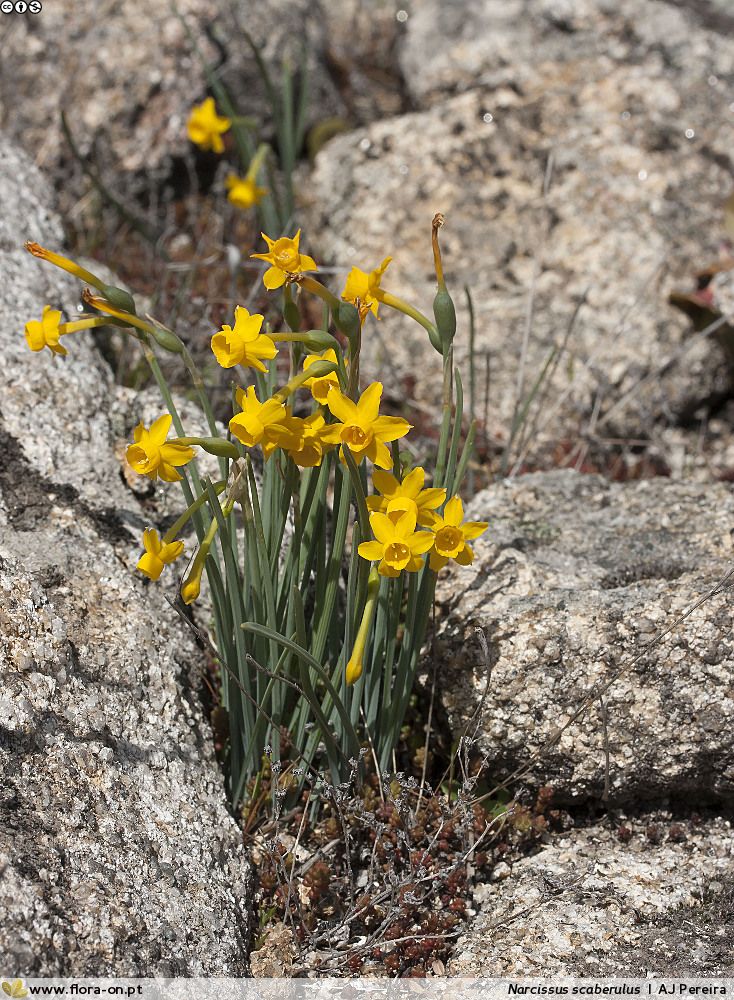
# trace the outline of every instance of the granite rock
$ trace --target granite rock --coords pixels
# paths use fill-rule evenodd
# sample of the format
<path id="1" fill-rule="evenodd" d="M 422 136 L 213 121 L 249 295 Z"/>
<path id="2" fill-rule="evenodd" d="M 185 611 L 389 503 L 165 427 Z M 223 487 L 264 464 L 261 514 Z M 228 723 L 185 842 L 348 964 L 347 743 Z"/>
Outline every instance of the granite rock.
<path id="1" fill-rule="evenodd" d="M 728 460 L 717 441 L 707 463 L 704 419 L 711 401 L 731 389 L 724 355 L 708 336 L 694 334 L 689 321 L 668 304 L 668 294 L 718 253 L 732 168 L 734 58 L 727 33 L 731 15 L 707 16 L 703 4 L 581 2 L 512 0 L 505 4 L 422 0 L 411 5 L 399 56 L 406 84 L 420 109 L 335 138 L 320 154 L 304 188 L 309 200 L 307 230 L 319 240 L 320 260 L 335 268 L 374 267 L 388 254 L 395 256 L 382 284 L 430 315 L 434 288 L 429 224 L 436 211 L 445 213 L 444 264 L 460 317 L 455 356 L 468 382 L 468 312 L 462 286 L 470 287 L 476 312 L 477 412 L 483 415 L 485 358 L 490 365 L 488 451 L 505 449 L 517 400 L 525 400 L 553 350 L 557 357 L 511 450 L 509 466 L 543 468 L 565 461 L 605 469 L 626 440 L 625 464 L 634 465 L 634 449 L 647 448 L 663 468 L 718 474 Z M 433 404 L 440 363 L 420 327 L 384 308 L 380 322 L 369 321 L 362 357 L 365 374 L 382 377 L 399 398 L 414 397 L 421 406 Z M 674 435 L 680 418 L 693 424 L 682 456 Z"/>
<path id="2" fill-rule="evenodd" d="M 28 352 L 22 326 L 48 303 L 74 314 L 78 288 L 62 273 L 29 257 L 21 244 L 30 237 L 59 249 L 63 235 L 44 182 L 26 157 L 4 138 L 0 142 L 0 340 L 5 367 L 0 396 L 0 436 L 3 458 L 0 468 L 0 750 L 0 903 L 4 916 L 0 933 L 0 954 L 24 975 L 244 975 L 247 970 L 252 894 L 251 873 L 238 827 L 229 811 L 223 781 L 200 699 L 202 655 L 164 597 L 176 586 L 172 575 L 153 586 L 134 573 L 142 530 L 151 519 L 123 478 L 115 424 L 129 399 L 114 383 L 88 332 L 68 337 L 68 358 Z M 138 415 L 128 411 L 123 433 L 128 434 Z"/>
<path id="3" fill-rule="evenodd" d="M 305 37 L 311 53 L 319 53 L 323 46 L 323 29 L 307 3 L 272 0 L 250 7 L 246 24 L 233 6 L 228 12 L 198 0 L 177 2 L 178 18 L 169 4 L 150 5 L 139 0 L 102 4 L 85 1 L 72 4 L 46 5 L 38 16 L 13 17 L 8 25 L 7 52 L 0 78 L 0 125 L 18 139 L 42 167 L 56 168 L 65 145 L 58 123 L 59 112 L 64 110 L 85 151 L 92 141 L 106 144 L 122 171 L 147 170 L 186 147 L 185 122 L 192 104 L 203 97 L 208 88 L 202 58 L 232 87 L 235 98 L 245 102 L 241 114 L 265 112 L 265 90 L 261 75 L 241 32 L 244 27 L 260 45 L 263 57 L 277 74 L 283 58 L 296 60 Z M 311 83 L 315 106 L 338 106 L 334 87 L 314 61 Z M 182 18 L 192 33 L 189 38 Z"/>
<path id="4" fill-rule="evenodd" d="M 476 916 L 457 944 L 447 971 L 449 976 L 632 977 L 693 977 L 730 976 L 734 970 L 729 942 L 734 925 L 733 884 L 734 857 L 731 823 L 721 818 L 674 821 L 669 814 L 642 814 L 631 818 L 620 815 L 548 837 L 538 852 L 515 863 L 502 879 L 478 886 L 475 895 Z"/>
<path id="5" fill-rule="evenodd" d="M 442 696 L 455 737 L 467 732 L 485 761 L 489 783 L 508 780 L 513 790 L 551 785 L 559 804 L 650 802 L 668 799 L 702 803 L 731 802 L 734 797 L 734 743 L 729 722 L 734 708 L 731 594 L 727 589 L 697 608 L 661 642 L 645 647 L 731 570 L 734 500 L 728 487 L 656 479 L 617 485 L 596 476 L 554 471 L 499 483 L 475 497 L 466 516 L 490 522 L 487 533 L 476 541 L 474 565 L 447 572 L 437 586 L 443 624 L 440 646 Z M 488 664 L 481 652 L 476 629 L 482 630 L 488 643 Z M 596 695 L 609 680 L 602 705 Z M 586 710 L 573 722 L 572 717 L 586 703 Z"/>

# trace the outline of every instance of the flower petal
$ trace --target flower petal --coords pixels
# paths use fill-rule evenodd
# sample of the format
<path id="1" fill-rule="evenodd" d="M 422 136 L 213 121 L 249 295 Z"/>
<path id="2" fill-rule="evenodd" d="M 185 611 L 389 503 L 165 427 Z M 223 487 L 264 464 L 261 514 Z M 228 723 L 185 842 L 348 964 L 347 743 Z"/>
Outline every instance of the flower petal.
<path id="1" fill-rule="evenodd" d="M 327 398 L 327 405 L 332 414 L 340 421 L 345 424 L 353 424 L 358 423 L 358 409 L 356 404 L 350 399 L 342 394 L 338 388 L 334 387 L 329 390 Z"/>
<path id="2" fill-rule="evenodd" d="M 373 533 L 376 539 L 384 544 L 388 544 L 394 540 L 397 536 L 395 525 L 388 516 L 380 512 L 375 512 L 370 515 L 370 525 Z"/>
<path id="3" fill-rule="evenodd" d="M 143 537 L 143 543 L 145 551 L 153 555 L 159 555 L 162 547 L 157 530 L 153 528 L 148 528 L 144 530 Z"/>
<path id="4" fill-rule="evenodd" d="M 165 441 L 171 426 L 172 418 L 171 414 L 164 414 L 155 420 L 151 426 L 148 432 L 150 444 L 156 446 L 160 446 Z"/>
<path id="5" fill-rule="evenodd" d="M 170 564 L 180 557 L 184 550 L 184 543 L 181 539 L 162 545 L 159 555 L 162 560 L 165 564 Z"/>
<path id="6" fill-rule="evenodd" d="M 434 488 L 424 489 L 417 498 L 417 502 L 420 509 L 424 511 L 432 511 L 439 507 L 444 501 L 446 497 L 446 490 L 443 488 Z"/>
<path id="7" fill-rule="evenodd" d="M 188 463 L 194 457 L 195 453 L 192 447 L 175 443 L 165 443 L 160 450 L 160 454 L 162 462 L 172 466 L 182 466 Z"/>
<path id="8" fill-rule="evenodd" d="M 472 548 L 467 544 L 455 557 L 456 561 L 461 565 L 468 565 L 472 563 L 474 555 Z"/>
<path id="9" fill-rule="evenodd" d="M 269 290 L 273 290 L 279 288 L 285 283 L 287 276 L 286 272 L 272 265 L 263 275 L 263 285 Z"/>
<path id="10" fill-rule="evenodd" d="M 385 498 L 390 499 L 399 490 L 401 485 L 395 476 L 390 472 L 375 470 L 372 476 L 373 485 Z"/>
<path id="11" fill-rule="evenodd" d="M 478 537 L 487 530 L 489 526 L 488 522 L 476 522 L 468 521 L 461 525 L 461 529 L 465 539 L 470 540 Z"/>
<path id="12" fill-rule="evenodd" d="M 463 516 L 463 504 L 460 497 L 457 495 L 449 499 L 445 506 L 443 514 L 443 519 L 447 525 L 456 526 L 460 526 Z"/>
<path id="13" fill-rule="evenodd" d="M 341 423 L 326 425 L 320 432 L 321 443 L 333 445 L 341 443 L 341 434 L 343 426 Z"/>
<path id="14" fill-rule="evenodd" d="M 145 576 L 154 581 L 159 579 L 164 567 L 163 561 L 156 555 L 154 555 L 149 552 L 145 552 L 138 562 L 136 568 L 142 572 Z"/>
<path id="15" fill-rule="evenodd" d="M 391 441 L 396 440 L 408 434 L 412 427 L 410 423 L 402 418 L 386 416 L 379 416 L 372 424 L 372 429 L 376 438 L 382 441 Z"/>
<path id="16" fill-rule="evenodd" d="M 218 364 L 224 368 L 231 368 L 238 364 L 242 356 L 242 351 L 233 351 L 228 337 L 225 332 L 220 332 L 211 337 L 211 349 L 214 354 Z"/>
<path id="17" fill-rule="evenodd" d="M 423 557 L 419 555 L 420 556 L 412 556 L 405 567 L 405 572 L 418 572 L 424 567 L 424 561 Z"/>
<path id="18" fill-rule="evenodd" d="M 313 258 L 307 255 L 301 254 L 299 256 L 299 269 L 301 272 L 312 271 L 318 271 L 318 266 Z"/>
<path id="19" fill-rule="evenodd" d="M 373 382 L 363 392 L 357 404 L 360 422 L 364 425 L 368 424 L 372 424 L 377 421 L 381 397 L 383 390 L 383 385 L 379 382 Z"/>
<path id="20" fill-rule="evenodd" d="M 447 558 L 439 555 L 434 551 L 432 551 L 429 558 L 429 563 L 431 570 L 437 572 L 445 566 L 448 562 Z"/>
<path id="21" fill-rule="evenodd" d="M 392 521 L 396 527 L 396 535 L 400 540 L 409 544 L 409 538 L 415 530 L 416 522 L 416 512 L 414 507 L 405 511 Z"/>
<path id="22" fill-rule="evenodd" d="M 391 566 L 383 559 L 378 566 L 378 571 L 380 575 L 392 578 L 396 578 L 400 576 L 400 572 Z"/>
<path id="23" fill-rule="evenodd" d="M 392 468 L 393 463 L 390 451 L 385 444 L 375 439 L 374 438 L 367 450 L 367 455 L 373 463 L 375 465 L 383 469 L 388 469 Z"/>
<path id="24" fill-rule="evenodd" d="M 378 561 L 382 559 L 384 551 L 384 545 L 379 541 L 374 540 L 361 543 L 358 547 L 358 553 L 363 558 L 372 561 Z"/>
<path id="25" fill-rule="evenodd" d="M 434 543 L 434 535 L 430 532 L 416 532 L 411 538 L 407 539 L 407 543 L 414 555 L 419 555 L 424 553 L 431 549 Z"/>
<path id="26" fill-rule="evenodd" d="M 411 497 L 416 500 L 423 487 L 425 480 L 425 471 L 422 467 L 418 466 L 406 475 L 402 481 L 401 492 L 403 495 Z"/>
<path id="27" fill-rule="evenodd" d="M 180 475 L 172 465 L 162 462 L 157 471 L 157 473 L 163 481 L 170 482 L 176 482 L 181 481 L 183 477 Z"/>

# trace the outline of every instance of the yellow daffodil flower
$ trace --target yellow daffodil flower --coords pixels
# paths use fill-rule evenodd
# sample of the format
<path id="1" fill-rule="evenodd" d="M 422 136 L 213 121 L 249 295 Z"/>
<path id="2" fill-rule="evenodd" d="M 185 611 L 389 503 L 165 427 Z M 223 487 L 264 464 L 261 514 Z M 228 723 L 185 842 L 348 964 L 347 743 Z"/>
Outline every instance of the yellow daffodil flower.
<path id="1" fill-rule="evenodd" d="M 435 572 L 444 567 L 451 558 L 462 565 L 469 565 L 473 560 L 473 550 L 466 542 L 479 536 L 488 529 L 488 522 L 463 522 L 464 510 L 460 497 L 454 496 L 446 504 L 442 516 L 436 515 L 431 529 L 434 536 L 433 548 L 430 555 L 430 566 Z"/>
<path id="2" fill-rule="evenodd" d="M 209 97 L 200 104 L 193 107 L 190 113 L 187 124 L 187 132 L 190 140 L 203 150 L 212 150 L 216 153 L 223 153 L 224 147 L 221 135 L 229 130 L 232 123 L 230 119 L 217 115 L 214 98 Z"/>
<path id="3" fill-rule="evenodd" d="M 67 349 L 59 343 L 60 337 L 78 331 L 104 325 L 108 321 L 103 317 L 91 317 L 61 324 L 62 313 L 46 305 L 43 310 L 42 319 L 28 321 L 25 325 L 25 337 L 30 349 L 35 352 L 42 351 L 46 346 L 55 354 L 63 356 L 68 354 Z"/>
<path id="4" fill-rule="evenodd" d="M 276 240 L 271 239 L 263 233 L 261 234 L 268 247 L 268 252 L 264 254 L 250 254 L 252 258 L 263 260 L 272 265 L 263 275 L 263 283 L 267 289 L 272 290 L 281 287 L 289 277 L 305 272 L 319 270 L 312 257 L 300 253 L 299 246 L 301 232 L 300 228 L 293 238 L 282 237 Z"/>
<path id="5" fill-rule="evenodd" d="M 425 470 L 418 466 L 405 476 L 401 483 L 389 472 L 375 470 L 372 477 L 374 485 L 381 495 L 367 497 L 367 505 L 370 511 L 379 511 L 385 513 L 394 520 L 406 511 L 412 512 L 421 526 L 430 527 L 436 518 L 434 512 L 446 499 L 446 490 L 439 488 L 423 488 L 425 480 Z"/>
<path id="6" fill-rule="evenodd" d="M 370 631 L 379 593 L 380 583 L 379 574 L 373 565 L 370 571 L 368 582 L 366 601 L 362 617 L 350 658 L 346 663 L 345 679 L 347 686 L 355 683 L 363 673 L 364 665 L 363 661 L 366 646 Z"/>
<path id="7" fill-rule="evenodd" d="M 144 553 L 137 564 L 136 568 L 153 581 L 158 580 L 165 566 L 173 562 L 180 557 L 184 550 L 184 542 L 180 540 L 172 541 L 167 543 L 160 540 L 157 529 L 149 528 L 144 530 L 143 539 Z"/>
<path id="8" fill-rule="evenodd" d="M 339 380 L 336 372 L 332 372 L 324 376 L 310 378 L 303 382 L 304 387 L 309 388 L 314 399 L 321 405 L 326 405 L 329 389 L 333 386 L 339 389 Z M 308 370 L 314 363 L 325 360 L 336 364 L 337 360 L 336 353 L 333 349 L 328 349 L 321 353 L 308 355 L 304 361 L 304 371 Z"/>
<path id="9" fill-rule="evenodd" d="M 325 426 L 325 420 L 321 413 L 315 412 L 304 419 L 288 415 L 284 423 L 291 440 L 283 444 L 292 460 L 300 467 L 305 468 L 320 466 L 324 454 L 328 447 L 322 439 L 322 433 Z"/>
<path id="10" fill-rule="evenodd" d="M 223 325 L 222 329 L 211 338 L 211 348 L 219 364 L 224 368 L 230 368 L 239 364 L 245 367 L 252 367 L 264 373 L 268 370 L 261 359 L 271 360 L 277 355 L 278 350 L 270 337 L 260 333 L 264 317 L 260 314 L 250 314 L 246 308 L 238 305 L 235 309 L 235 326 Z"/>
<path id="11" fill-rule="evenodd" d="M 248 176 L 243 178 L 235 175 L 230 175 L 226 178 L 227 196 L 229 201 L 238 208 L 247 209 L 260 203 L 267 193 L 267 189 L 258 186 L 255 179 Z"/>
<path id="12" fill-rule="evenodd" d="M 261 403 L 257 398 L 255 386 L 249 386 L 246 391 L 238 389 L 236 393 L 236 399 L 243 411 L 230 418 L 229 426 L 230 432 L 244 445 L 250 448 L 262 443 L 263 453 L 267 459 L 277 446 L 290 442 L 291 438 L 286 425 L 286 409 L 278 399 L 269 399 Z"/>
<path id="13" fill-rule="evenodd" d="M 392 257 L 386 257 L 379 267 L 368 273 L 356 267 L 352 268 L 347 277 L 345 287 L 342 295 L 343 299 L 354 304 L 359 310 L 362 321 L 371 310 L 377 318 L 379 303 L 378 293 L 383 274 L 391 262 Z"/>
<path id="14" fill-rule="evenodd" d="M 183 603 L 190 605 L 200 596 L 202 573 L 212 544 L 218 530 L 219 521 L 214 517 L 197 551 L 190 567 L 180 587 L 180 593 Z M 233 502 L 227 502 L 222 508 L 222 512 L 226 518 L 232 512 Z"/>
<path id="15" fill-rule="evenodd" d="M 338 388 L 332 387 L 327 395 L 327 406 L 339 422 L 325 427 L 322 435 L 324 442 L 343 446 L 341 456 L 344 460 L 343 445 L 348 447 L 358 464 L 365 456 L 381 469 L 392 468 L 392 458 L 386 443 L 404 437 L 413 426 L 400 417 L 379 416 L 379 406 L 383 387 L 381 383 L 376 382 L 368 386 L 357 403 L 342 394 Z"/>
<path id="16" fill-rule="evenodd" d="M 412 512 L 405 512 L 396 521 L 381 512 L 375 512 L 370 515 L 370 525 L 376 540 L 361 543 L 358 548 L 358 552 L 361 557 L 374 562 L 379 561 L 378 571 L 382 576 L 397 577 L 404 570 L 411 572 L 419 570 L 423 565 L 422 555 L 430 549 L 434 543 L 434 537 L 430 532 L 420 531 L 416 532 L 416 518 Z"/>
<path id="17" fill-rule="evenodd" d="M 194 449 L 187 445 L 178 443 L 174 438 L 170 443 L 166 440 L 173 418 L 167 413 L 159 417 L 147 430 L 142 422 L 134 430 L 134 443 L 128 446 L 126 455 L 128 463 L 136 472 L 153 480 L 160 478 L 167 482 L 176 482 L 183 478 L 175 469 L 185 465 L 194 457 Z"/>
<path id="18" fill-rule="evenodd" d="M 67 355 L 67 349 L 58 343 L 61 335 L 60 327 L 62 316 L 60 310 L 53 310 L 50 306 L 46 305 L 43 310 L 41 321 L 31 320 L 25 324 L 25 338 L 31 350 L 35 352 L 42 351 L 46 346 L 54 353 L 60 355 Z"/>

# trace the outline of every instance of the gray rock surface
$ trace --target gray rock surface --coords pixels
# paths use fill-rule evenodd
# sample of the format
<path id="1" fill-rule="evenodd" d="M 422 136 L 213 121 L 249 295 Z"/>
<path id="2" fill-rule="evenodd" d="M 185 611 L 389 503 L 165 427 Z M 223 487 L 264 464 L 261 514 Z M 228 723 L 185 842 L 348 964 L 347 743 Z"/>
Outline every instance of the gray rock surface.
<path id="1" fill-rule="evenodd" d="M 661 478 L 632 484 L 611 484 L 600 477 L 558 471 L 502 482 L 475 497 L 469 515 L 489 522 L 489 530 L 476 542 L 474 564 L 441 577 L 438 588 L 442 632 L 440 684 L 454 734 L 476 731 L 476 748 L 486 759 L 490 783 L 527 768 L 528 773 L 513 783 L 513 787 L 551 785 L 558 803 L 600 802 L 608 775 L 609 803 L 652 802 L 668 798 L 695 803 L 734 800 L 734 740 L 731 727 L 734 704 L 731 591 L 724 591 L 697 609 L 665 639 L 632 662 L 648 643 L 731 570 L 734 499 L 728 486 L 675 483 Z M 582 705 L 588 693 L 622 670 L 604 696 L 604 711 L 596 699 L 582 717 L 563 730 L 558 743 L 533 760 Z M 490 682 L 475 632 L 482 628 L 489 643 Z"/>
<path id="2" fill-rule="evenodd" d="M 648 814 L 629 819 L 623 816 L 601 821 L 551 837 L 536 854 L 495 870 L 501 876 L 475 892 L 477 915 L 457 945 L 447 971 L 450 976 L 632 977 L 649 975 L 690 977 L 731 976 L 734 969 L 730 937 L 734 928 L 734 841 L 730 822 L 720 818 L 671 822 L 670 816 Z"/>
<path id="3" fill-rule="evenodd" d="M 68 358 L 30 354 L 22 328 L 48 304 L 74 312 L 78 288 L 59 271 L 33 260 L 21 247 L 29 236 L 59 249 L 63 236 L 45 185 L 30 161 L 3 138 L 0 142 L 0 340 L 3 360 L 0 412 L 0 782 L 0 955 L 24 975 L 243 975 L 247 970 L 252 878 L 239 831 L 227 807 L 223 782 L 199 699 L 202 657 L 163 596 L 175 586 L 174 574 L 152 586 L 135 573 L 141 533 L 151 516 L 123 480 L 114 426 L 127 402 L 126 436 L 137 417 L 85 332 L 67 338 Z"/>
<path id="4" fill-rule="evenodd" d="M 411 4 L 399 55 L 405 81 L 418 110 L 336 138 L 322 151 L 304 189 L 310 205 L 306 228 L 319 260 L 338 267 L 375 267 L 387 253 L 395 256 L 383 285 L 430 314 L 434 290 L 429 225 L 436 210 L 445 213 L 444 262 L 459 312 L 456 358 L 468 380 L 468 320 L 463 285 L 471 287 L 477 319 L 478 402 L 482 408 L 485 355 L 490 354 L 489 451 L 505 446 L 515 402 L 526 397 L 553 348 L 562 351 L 546 385 L 530 410 L 530 440 L 516 439 L 511 460 L 542 468 L 566 460 L 605 469 L 619 450 L 628 466 L 637 460 L 618 440 L 645 442 L 652 457 L 678 474 L 717 475 L 732 458 L 717 434 L 711 442 L 700 422 L 710 400 L 728 389 L 729 377 L 722 352 L 707 338 L 694 335 L 689 321 L 668 304 L 668 293 L 717 256 L 723 233 L 723 203 L 731 188 L 734 58 L 729 37 L 732 15 L 698 3 L 514 0 L 507 3 L 421 0 Z M 412 393 L 424 405 L 434 400 L 439 363 L 420 327 L 386 310 L 381 323 L 370 322 L 362 358 L 366 374 L 381 374 L 401 399 Z M 693 424 L 685 437 L 676 436 L 681 416 Z M 524 365 L 520 363 L 526 329 L 529 333 Z"/>
<path id="5" fill-rule="evenodd" d="M 306 28 L 313 51 L 320 52 L 324 39 L 316 18 L 308 15 L 309 4 L 273 0 L 249 7 L 246 22 L 234 19 L 234 13 L 197 0 L 180 0 L 176 7 L 192 31 L 193 42 L 169 4 L 152 5 L 139 0 L 100 3 L 87 0 L 70 4 L 46 4 L 40 14 L 8 18 L 5 56 L 0 81 L 0 125 L 20 140 L 41 166 L 56 168 L 59 154 L 68 155 L 58 123 L 59 112 L 64 109 L 84 151 L 90 148 L 92 139 L 107 146 L 122 171 L 146 170 L 186 147 L 185 124 L 191 105 L 203 97 L 208 86 L 200 54 L 238 88 L 242 115 L 264 111 L 264 87 L 257 66 L 237 27 L 241 24 L 263 47 L 263 57 L 278 73 L 283 56 L 296 57 Z M 312 76 L 315 102 L 335 103 L 334 90 L 322 70 Z M 239 34 L 238 44 L 229 44 Z"/>
<path id="6" fill-rule="evenodd" d="M 257 118 L 270 127 L 271 113 L 261 72 L 242 32 L 248 31 L 278 86 L 284 61 L 296 68 L 306 45 L 311 126 L 336 115 L 342 122 L 372 120 L 379 109 L 391 113 L 403 106 L 392 54 L 395 30 L 400 27 L 389 4 L 370 15 L 356 0 L 324 7 L 313 0 L 267 0 L 254 4 L 209 4 L 201 0 L 178 0 L 176 6 L 191 32 L 191 38 L 169 2 L 151 5 L 143 0 L 76 0 L 72 3 L 45 3 L 41 14 L 3 17 L 3 58 L 0 64 L 0 127 L 13 136 L 39 165 L 61 180 L 77 198 L 86 188 L 73 162 L 60 126 L 59 111 L 65 111 L 78 146 L 101 169 L 112 189 L 136 193 L 147 178 L 152 190 L 170 181 L 175 161 L 194 152 L 186 137 L 185 125 L 191 106 L 205 97 L 209 87 L 202 59 L 207 61 L 227 87 L 240 114 Z"/>

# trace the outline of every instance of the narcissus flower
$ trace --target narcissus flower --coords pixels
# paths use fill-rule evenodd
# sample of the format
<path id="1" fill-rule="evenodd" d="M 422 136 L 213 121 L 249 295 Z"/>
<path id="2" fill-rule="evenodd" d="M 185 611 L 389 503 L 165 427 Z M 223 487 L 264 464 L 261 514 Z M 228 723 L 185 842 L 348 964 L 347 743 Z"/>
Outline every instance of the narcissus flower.
<path id="1" fill-rule="evenodd" d="M 296 465 L 303 468 L 315 467 L 320 465 L 324 454 L 328 449 L 322 438 L 325 421 L 323 416 L 320 412 L 316 412 L 303 419 L 291 415 L 287 415 L 284 425 L 287 429 L 288 439 L 282 441 L 282 445 Z"/>
<path id="2" fill-rule="evenodd" d="M 394 520 L 408 510 L 415 515 L 419 525 L 430 527 L 436 518 L 434 512 L 446 499 L 446 490 L 439 488 L 423 489 L 425 478 L 425 470 L 419 466 L 405 476 L 402 482 L 389 472 L 374 470 L 372 478 L 374 485 L 381 495 L 367 497 L 367 505 L 370 510 L 384 512 Z"/>
<path id="3" fill-rule="evenodd" d="M 303 383 L 304 387 L 309 388 L 315 400 L 322 405 L 326 404 L 329 389 L 333 386 L 339 389 L 339 379 L 335 371 L 324 376 L 309 378 Z M 336 352 L 332 349 L 327 349 L 323 353 L 307 355 L 304 361 L 304 371 L 308 370 L 312 365 L 319 361 L 337 362 Z"/>
<path id="4" fill-rule="evenodd" d="M 61 335 L 60 327 L 62 316 L 60 310 L 53 310 L 50 306 L 46 305 L 43 310 L 41 321 L 31 320 L 25 324 L 25 337 L 30 349 L 35 352 L 42 351 L 46 346 L 54 353 L 60 355 L 67 355 L 67 349 L 58 343 Z"/>
<path id="5" fill-rule="evenodd" d="M 218 530 L 219 521 L 214 517 L 197 551 L 180 588 L 180 593 L 183 603 L 190 605 L 199 597 L 203 570 L 212 544 Z M 233 503 L 229 502 L 222 507 L 222 512 L 225 517 L 231 513 Z"/>
<path id="6" fill-rule="evenodd" d="M 25 249 L 35 257 L 50 263 L 58 267 L 103 292 L 106 286 L 100 278 L 67 257 L 49 250 L 32 241 L 27 241 L 24 245 Z"/>
<path id="7" fill-rule="evenodd" d="M 330 388 L 327 398 L 327 406 L 339 422 L 325 427 L 322 435 L 324 442 L 342 445 L 342 459 L 344 459 L 343 447 L 348 446 L 357 464 L 365 457 L 382 469 L 392 468 L 392 459 L 386 443 L 404 437 L 413 426 L 401 418 L 378 415 L 383 385 L 377 381 L 368 386 L 357 403 L 342 394 L 338 388 Z"/>
<path id="8" fill-rule="evenodd" d="M 247 390 L 237 389 L 236 399 L 243 411 L 230 418 L 229 425 L 230 432 L 244 445 L 251 448 L 261 443 L 266 459 L 278 445 L 290 439 L 286 421 L 286 409 L 278 399 L 269 399 L 261 403 L 257 398 L 255 386 L 249 386 Z"/>
<path id="9" fill-rule="evenodd" d="M 463 522 L 464 510 L 460 497 L 454 496 L 446 504 L 442 516 L 436 515 L 431 529 L 434 535 L 433 548 L 430 555 L 430 566 L 435 572 L 444 567 L 451 558 L 462 565 L 469 565 L 473 560 L 473 551 L 467 542 L 480 536 L 488 527 L 488 522 Z"/>
<path id="10" fill-rule="evenodd" d="M 268 252 L 264 254 L 251 254 L 251 258 L 260 259 L 272 265 L 263 275 L 263 282 L 266 288 L 270 290 L 280 288 L 290 276 L 310 271 L 317 271 L 318 267 L 312 257 L 300 253 L 299 246 L 301 231 L 299 229 L 293 238 L 282 237 L 276 240 L 271 239 L 263 233 L 261 234 L 268 246 Z"/>
<path id="11" fill-rule="evenodd" d="M 430 532 L 416 531 L 416 518 L 412 512 L 405 512 L 396 521 L 380 512 L 370 514 L 370 525 L 376 540 L 361 543 L 358 548 L 358 552 L 361 557 L 374 562 L 379 561 L 378 571 L 382 576 L 396 577 L 404 570 L 411 572 L 419 570 L 423 565 L 422 555 L 428 551 L 434 543 L 434 537 Z"/>
<path id="12" fill-rule="evenodd" d="M 166 440 L 173 418 L 167 413 L 159 417 L 147 430 L 142 422 L 134 430 L 134 444 L 129 445 L 126 453 L 127 461 L 136 472 L 154 480 L 160 478 L 167 482 L 176 482 L 183 478 L 175 469 L 185 465 L 194 457 L 194 449 L 187 445 L 178 443 L 174 438 L 170 443 Z"/>
<path id="13" fill-rule="evenodd" d="M 366 600 L 361 621 L 350 657 L 346 665 L 345 678 L 347 685 L 353 685 L 363 673 L 365 650 L 370 631 L 379 593 L 380 585 L 379 574 L 373 565 L 370 571 L 368 582 Z"/>
<path id="14" fill-rule="evenodd" d="M 268 370 L 261 359 L 269 360 L 277 356 L 278 350 L 270 337 L 260 333 L 264 318 L 260 313 L 251 315 L 245 307 L 237 306 L 235 310 L 235 326 L 223 325 L 222 329 L 211 338 L 211 348 L 219 364 L 224 368 L 230 368 L 240 364 L 246 367 L 252 367 L 264 373 Z"/>
<path id="15" fill-rule="evenodd" d="M 387 256 L 379 267 L 368 273 L 356 267 L 352 268 L 347 277 L 345 287 L 342 294 L 342 298 L 358 307 L 362 320 L 370 310 L 377 318 L 379 303 L 378 295 L 382 276 L 393 258 Z"/>
<path id="16" fill-rule="evenodd" d="M 137 564 L 137 569 L 153 581 L 158 580 L 165 566 L 173 562 L 180 557 L 184 550 L 184 542 L 180 540 L 173 541 L 166 543 L 161 541 L 156 529 L 150 528 L 144 530 L 143 539 L 143 544 L 145 552 Z"/>
<path id="17" fill-rule="evenodd" d="M 223 153 L 224 147 L 221 136 L 229 130 L 232 123 L 230 119 L 217 115 L 214 98 L 209 97 L 200 104 L 192 107 L 187 124 L 187 132 L 190 140 L 203 150 L 212 150 L 217 153 Z"/>
<path id="18" fill-rule="evenodd" d="M 41 321 L 32 320 L 25 324 L 25 337 L 30 349 L 35 352 L 42 351 L 46 346 L 54 353 L 60 355 L 68 355 L 67 349 L 59 343 L 59 338 L 68 334 L 95 327 L 102 326 L 110 322 L 105 316 L 93 316 L 61 324 L 61 312 L 53 309 L 48 305 L 44 307 Z"/>
<path id="19" fill-rule="evenodd" d="M 238 208 L 246 209 L 259 204 L 267 193 L 267 188 L 257 186 L 255 179 L 248 176 L 243 178 L 235 175 L 229 175 L 226 179 L 226 185 L 228 192 L 228 200 Z"/>

